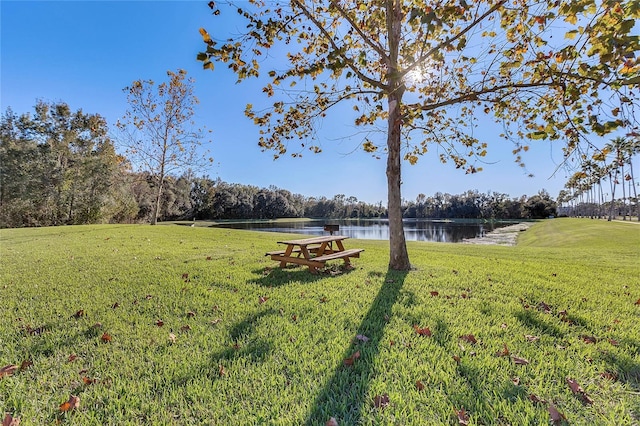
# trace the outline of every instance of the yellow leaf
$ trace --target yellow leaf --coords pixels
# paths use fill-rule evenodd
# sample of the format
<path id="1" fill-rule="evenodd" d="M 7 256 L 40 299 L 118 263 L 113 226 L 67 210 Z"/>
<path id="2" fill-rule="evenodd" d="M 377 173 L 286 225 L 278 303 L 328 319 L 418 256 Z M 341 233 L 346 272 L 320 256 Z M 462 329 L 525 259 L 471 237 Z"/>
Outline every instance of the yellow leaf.
<path id="1" fill-rule="evenodd" d="M 212 39 L 204 28 L 200 28 L 199 31 L 202 37 L 203 37 L 203 41 L 206 43 L 208 43 L 212 42 Z"/>
<path id="2" fill-rule="evenodd" d="M 577 16 L 575 15 L 570 15 L 565 18 L 565 21 L 573 25 L 575 25 L 577 22 Z"/>

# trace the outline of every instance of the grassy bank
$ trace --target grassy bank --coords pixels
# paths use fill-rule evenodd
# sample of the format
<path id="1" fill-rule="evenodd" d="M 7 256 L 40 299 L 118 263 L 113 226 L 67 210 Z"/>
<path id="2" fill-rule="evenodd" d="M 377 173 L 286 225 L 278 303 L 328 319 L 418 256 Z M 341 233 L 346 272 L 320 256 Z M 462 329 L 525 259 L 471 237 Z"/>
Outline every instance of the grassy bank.
<path id="1" fill-rule="evenodd" d="M 554 407 L 573 424 L 637 424 L 640 420 L 640 320 L 640 225 L 587 220 L 560 219 L 538 223 L 522 234 L 517 247 L 459 245 L 415 242 L 408 245 L 415 272 L 387 272 L 388 243 L 347 239 L 346 248 L 360 247 L 366 250 L 350 272 L 336 267 L 322 275 L 312 275 L 302 268 L 281 270 L 263 253 L 275 249 L 283 235 L 201 227 L 104 225 L 0 231 L 0 368 L 13 364 L 18 368 L 0 378 L 0 410 L 22 418 L 22 424 L 223 424 L 324 424 L 333 416 L 339 424 L 459 424 L 458 416 L 469 418 L 469 424 L 549 424 Z"/>

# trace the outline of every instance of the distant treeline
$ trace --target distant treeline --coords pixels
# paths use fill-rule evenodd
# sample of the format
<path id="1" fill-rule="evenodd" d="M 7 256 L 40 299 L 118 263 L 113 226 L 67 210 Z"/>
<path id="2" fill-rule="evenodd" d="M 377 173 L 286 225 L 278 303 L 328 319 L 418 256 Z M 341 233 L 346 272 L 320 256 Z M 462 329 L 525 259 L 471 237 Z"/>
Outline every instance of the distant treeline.
<path id="1" fill-rule="evenodd" d="M 106 122 L 99 115 L 85 114 L 80 110 L 73 113 L 65 103 L 49 104 L 39 102 L 33 114 L 16 115 L 9 108 L 0 120 L 0 228 L 73 224 L 150 222 L 153 211 L 155 179 L 147 173 L 134 173 L 128 159 L 117 153 L 108 135 Z M 261 188 L 195 176 L 190 172 L 177 177 L 169 176 L 164 184 L 159 220 L 263 219 L 308 217 L 319 218 L 367 218 L 386 217 L 387 212 L 382 203 L 370 204 L 342 194 L 332 197 L 308 197 L 275 187 Z M 415 201 L 404 201 L 404 215 L 408 218 L 465 218 L 506 219 L 541 218 L 556 214 L 556 202 L 544 191 L 530 197 L 510 198 L 505 194 L 468 191 L 459 195 L 437 193 L 431 197 L 420 194 Z"/>

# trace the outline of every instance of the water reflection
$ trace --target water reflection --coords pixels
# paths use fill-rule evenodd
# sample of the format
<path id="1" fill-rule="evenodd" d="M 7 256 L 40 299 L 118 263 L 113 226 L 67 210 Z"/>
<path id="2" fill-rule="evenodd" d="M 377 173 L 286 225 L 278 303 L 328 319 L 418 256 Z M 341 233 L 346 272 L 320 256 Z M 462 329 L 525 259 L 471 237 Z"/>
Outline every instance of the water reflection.
<path id="1" fill-rule="evenodd" d="M 228 228 L 253 230 L 269 232 L 276 232 L 295 233 L 309 235 L 329 235 L 324 229 L 324 224 L 340 224 L 339 234 L 352 238 L 363 239 L 388 240 L 389 236 L 388 220 L 382 219 L 374 219 L 364 220 L 319 220 L 264 222 L 259 221 L 223 223 L 217 226 Z M 426 220 L 416 219 L 404 221 L 405 238 L 410 241 L 423 241 L 456 243 L 468 238 L 481 237 L 492 230 L 515 223 L 511 222 L 495 221 L 491 222 L 466 220 L 462 221 Z"/>

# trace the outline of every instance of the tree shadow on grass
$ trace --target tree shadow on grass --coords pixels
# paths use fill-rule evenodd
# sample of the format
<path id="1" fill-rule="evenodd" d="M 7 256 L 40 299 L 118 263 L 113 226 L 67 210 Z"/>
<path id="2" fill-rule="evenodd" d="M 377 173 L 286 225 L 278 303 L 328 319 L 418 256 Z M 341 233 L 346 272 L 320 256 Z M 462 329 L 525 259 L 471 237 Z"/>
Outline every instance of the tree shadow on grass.
<path id="1" fill-rule="evenodd" d="M 360 351 L 360 357 L 350 366 L 346 366 L 341 361 L 318 395 L 305 422 L 308 425 L 314 425 L 323 424 L 332 417 L 336 418 L 339 424 L 359 424 L 363 407 L 367 402 L 365 399 L 368 391 L 369 385 L 374 376 L 373 368 L 375 359 L 378 353 L 385 326 L 403 286 L 407 272 L 389 270 L 385 277 L 385 281 L 378 294 L 357 330 L 356 335 L 366 336 L 369 340 L 363 344 L 354 337 L 354 341 L 344 353 L 343 359 L 350 358 L 355 352 Z"/>
<path id="2" fill-rule="evenodd" d="M 541 314 L 539 314 L 530 310 L 525 310 L 518 312 L 514 315 L 523 325 L 537 329 L 541 333 L 549 335 L 558 338 L 563 338 L 564 334 L 560 328 L 541 319 Z"/>

